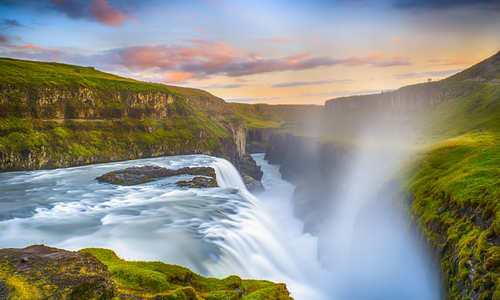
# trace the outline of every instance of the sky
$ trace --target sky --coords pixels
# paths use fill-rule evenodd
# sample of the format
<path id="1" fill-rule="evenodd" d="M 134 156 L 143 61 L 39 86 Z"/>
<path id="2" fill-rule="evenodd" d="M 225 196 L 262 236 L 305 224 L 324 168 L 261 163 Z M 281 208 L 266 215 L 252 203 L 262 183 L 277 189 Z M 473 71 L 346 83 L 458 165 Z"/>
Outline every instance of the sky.
<path id="1" fill-rule="evenodd" d="M 440 79 L 458 72 L 500 51 L 500 0 L 436 0 L 432 1 L 418 0 L 312 0 L 306 1 L 286 0 L 201 0 L 195 1 L 179 0 L 0 0 L 0 56 L 41 61 L 53 61 L 94 67 L 100 70 L 140 80 L 204 89 L 228 101 L 279 104 L 321 104 L 328 99 L 348 95 L 374 93 L 395 89 L 405 85 Z"/>

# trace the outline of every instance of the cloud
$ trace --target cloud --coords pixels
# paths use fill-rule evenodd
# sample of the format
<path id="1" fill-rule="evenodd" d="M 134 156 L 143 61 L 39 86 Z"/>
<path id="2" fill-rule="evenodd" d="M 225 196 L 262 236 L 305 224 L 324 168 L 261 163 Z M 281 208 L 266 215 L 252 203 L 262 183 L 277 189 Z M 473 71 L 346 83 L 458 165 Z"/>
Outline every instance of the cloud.
<path id="1" fill-rule="evenodd" d="M 253 98 L 228 98 L 224 99 L 225 101 L 230 102 L 248 102 L 261 101 L 265 101 L 282 99 L 282 97 L 263 97 L 257 98 L 259 97 L 255 97 Z"/>
<path id="2" fill-rule="evenodd" d="M 399 79 L 417 78 L 432 77 L 446 77 L 457 73 L 463 70 L 464 69 L 454 69 L 450 70 L 433 71 L 421 72 L 416 72 L 410 73 L 396 74 L 395 77 Z"/>
<path id="3" fill-rule="evenodd" d="M 500 11 L 500 2 L 497 0 L 395 0 L 393 3 L 393 7 L 400 9 L 406 9 L 429 10 L 444 10 L 464 8 L 475 8 L 486 9 L 496 11 Z"/>
<path id="4" fill-rule="evenodd" d="M 8 6 L 27 8 L 37 11 L 44 10 L 55 10 L 73 19 L 84 19 L 97 22 L 104 25 L 113 27 L 122 26 L 127 21 L 131 21 L 135 18 L 130 14 L 110 4 L 110 0 L 25 0 L 21 1 L 13 0 L 0 0 L 0 4 Z M 116 1 L 124 6 L 123 2 Z M 10 21 L 17 21 L 9 19 L 4 19 Z M 11 23 L 10 25 L 12 26 L 17 23 Z M 5 21 L 3 23 L 5 26 Z"/>
<path id="5" fill-rule="evenodd" d="M 59 50 L 45 47 L 29 43 L 27 44 L 14 44 L 11 42 L 11 38 L 0 34 L 0 56 L 13 57 L 29 59 L 42 60 L 53 60 L 62 59 L 62 56 Z"/>
<path id="6" fill-rule="evenodd" d="M 286 43 L 291 41 L 291 38 L 284 36 L 276 36 L 278 37 L 273 37 L 267 38 L 267 40 L 272 42 L 279 43 Z"/>
<path id="7" fill-rule="evenodd" d="M 328 80 L 308 81 L 304 81 L 286 82 L 274 84 L 271 86 L 274 88 L 292 87 L 299 86 L 304 86 L 321 85 L 335 83 L 351 83 L 354 81 L 350 79 L 342 79 L 340 80 Z"/>
<path id="8" fill-rule="evenodd" d="M 367 56 L 363 57 L 351 57 L 340 61 L 343 65 L 350 66 L 371 65 L 377 67 L 388 67 L 406 65 L 410 65 L 411 63 L 409 59 L 398 56 L 394 56 L 390 58 L 386 59 L 384 53 L 377 52 Z"/>
<path id="9" fill-rule="evenodd" d="M 338 65 L 353 67 L 365 65 L 376 67 L 389 67 L 410 64 L 409 60 L 398 57 L 386 58 L 382 52 L 362 57 L 336 58 L 324 56 L 311 56 L 308 52 L 284 57 L 264 58 L 232 46 L 223 41 L 212 41 L 200 39 L 192 39 L 176 45 L 146 45 L 111 49 L 91 55 L 82 55 L 60 52 L 58 56 L 63 58 L 61 62 L 97 66 L 111 72 L 119 72 L 123 74 L 134 74 L 135 78 L 145 79 L 152 78 L 157 82 L 180 82 L 192 79 L 198 79 L 216 76 L 239 77 L 264 73 L 290 71 L 298 71 Z M 28 44 L 21 46 L 8 45 L 19 50 L 41 50 L 54 52 L 58 50 Z M 287 83 L 291 85 L 327 84 L 326 82 L 309 82 Z M 275 87 L 286 86 L 286 82 Z M 43 57 L 47 57 L 47 53 L 43 53 Z M 29 55 L 34 56 L 36 52 Z"/>
<path id="10" fill-rule="evenodd" d="M 9 19 L 5 18 L 0 22 L 0 26 L 3 28 L 21 27 L 24 26 L 16 20 L 14 19 Z"/>
<path id="11" fill-rule="evenodd" d="M 177 83 L 186 81 L 194 77 L 194 74 L 187 72 L 168 72 L 164 75 L 163 80 L 163 82 L 168 83 Z"/>
<path id="12" fill-rule="evenodd" d="M 277 58 L 263 58 L 254 54 L 249 54 L 224 42 L 218 41 L 210 41 L 199 39 L 191 39 L 187 45 L 175 45 L 171 46 L 165 45 L 139 46 L 111 50 L 110 54 L 115 63 L 136 71 L 141 70 L 149 70 L 193 73 L 193 77 L 203 78 L 212 75 L 222 75 L 233 77 L 273 72 L 306 70 L 320 67 L 337 65 L 352 66 L 371 65 L 375 67 L 389 67 L 410 64 L 409 59 L 398 57 L 386 58 L 382 52 L 363 57 L 352 57 L 344 59 L 336 59 L 328 57 L 312 57 L 307 53 L 302 53 L 292 56 Z"/>
<path id="13" fill-rule="evenodd" d="M 212 85 L 208 85 L 199 87 L 201 89 L 233 89 L 248 86 L 247 84 L 228 84 L 224 85 L 220 84 L 210 84 Z"/>
<path id="14" fill-rule="evenodd" d="M 150 46 L 139 46 L 112 50 L 111 52 L 116 59 L 115 63 L 134 70 L 138 70 L 157 69 L 165 71 L 196 73 L 198 77 L 217 73 L 216 70 L 229 63 L 233 60 L 233 53 L 238 51 L 224 42 L 211 42 L 203 40 L 193 39 L 190 46 L 166 46 L 162 45 Z"/>
<path id="15" fill-rule="evenodd" d="M 465 66 L 473 64 L 474 62 L 469 60 L 459 59 L 431 59 L 427 61 L 433 64 L 435 64 L 444 66 L 461 65 Z"/>
<path id="16" fill-rule="evenodd" d="M 92 1 L 89 7 L 89 11 L 91 16 L 92 16 L 99 22 L 106 25 L 115 27 L 122 26 L 124 22 L 130 19 L 128 15 L 121 11 L 113 7 L 105 0 L 92 0 Z"/>
<path id="17" fill-rule="evenodd" d="M 337 91 L 318 93 L 310 93 L 304 94 L 297 96 L 297 98 L 316 97 L 341 97 L 358 95 L 377 94 L 384 92 L 388 92 L 393 90 L 391 89 L 368 89 L 364 90 L 347 90 Z"/>
<path id="18" fill-rule="evenodd" d="M 18 45 L 12 44 L 8 42 L 9 40 L 6 36 L 2 35 L 0 35 L 0 47 L 3 48 L 11 49 L 19 51 L 21 50 L 36 51 L 38 51 L 59 52 L 59 50 L 45 47 L 29 43 L 27 44 Z"/>

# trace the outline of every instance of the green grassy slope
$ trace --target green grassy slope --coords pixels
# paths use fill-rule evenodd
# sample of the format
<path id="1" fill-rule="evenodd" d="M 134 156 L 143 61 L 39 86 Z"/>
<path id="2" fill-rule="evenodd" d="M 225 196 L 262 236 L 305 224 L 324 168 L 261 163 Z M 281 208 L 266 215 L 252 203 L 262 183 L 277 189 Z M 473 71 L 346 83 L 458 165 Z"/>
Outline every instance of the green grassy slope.
<path id="1" fill-rule="evenodd" d="M 426 144 L 432 144 L 423 150 L 410 169 L 406 185 L 412 196 L 411 212 L 417 222 L 421 225 L 431 245 L 435 246 L 442 255 L 441 265 L 443 273 L 448 279 L 448 299 L 500 299 L 500 83 L 492 82 L 470 82 L 462 73 L 450 80 L 442 83 L 448 88 L 463 89 L 464 85 L 468 85 L 468 91 L 459 96 L 441 103 L 427 113 L 424 118 L 428 137 Z"/>
<path id="2" fill-rule="evenodd" d="M 1 68 L 0 77 L 0 83 L 11 84 L 43 85 L 56 86 L 84 86 L 93 88 L 114 89 L 125 89 L 137 91 L 144 91 L 153 89 L 158 91 L 173 92 L 169 87 L 161 84 L 147 83 L 99 71 L 92 67 L 84 67 L 58 63 L 30 61 L 6 58 L 0 58 L 0 64 Z"/>
<path id="3" fill-rule="evenodd" d="M 284 284 L 276 284 L 268 281 L 258 280 L 243 280 L 237 276 L 230 276 L 223 279 L 209 278 L 201 276 L 184 267 L 157 262 L 126 261 L 119 258 L 113 251 L 105 249 L 89 248 L 80 251 L 90 253 L 107 266 L 111 274 L 111 278 L 114 282 L 119 294 L 154 299 L 159 296 L 163 299 L 247 299 L 267 299 L 280 300 L 291 299 Z"/>
<path id="4" fill-rule="evenodd" d="M 180 266 L 166 264 L 161 262 L 127 261 L 121 259 L 111 250 L 95 248 L 84 249 L 76 252 L 39 245 L 34 245 L 23 249 L 8 248 L 0 249 L 0 298 L 11 300 L 39 300 L 43 299 L 102 300 L 134 299 L 177 300 L 200 300 L 204 299 L 219 300 L 235 299 L 274 300 L 278 299 L 285 300 L 292 299 L 285 285 L 262 280 L 244 280 L 237 276 L 230 276 L 223 279 L 204 277 Z"/>

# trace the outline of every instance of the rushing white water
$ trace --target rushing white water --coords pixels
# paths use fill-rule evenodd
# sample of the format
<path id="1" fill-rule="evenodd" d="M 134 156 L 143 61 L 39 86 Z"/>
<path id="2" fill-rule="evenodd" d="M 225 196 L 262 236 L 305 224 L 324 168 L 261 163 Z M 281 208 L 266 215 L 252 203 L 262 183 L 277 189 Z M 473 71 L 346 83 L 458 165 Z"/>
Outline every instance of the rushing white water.
<path id="1" fill-rule="evenodd" d="M 22 247 L 37 243 L 74 250 L 89 247 L 103 247 L 112 249 L 125 259 L 157 260 L 186 266 L 201 274 L 220 277 L 235 274 L 248 278 L 266 279 L 286 283 L 296 299 L 329 299 L 323 294 L 326 283 L 321 281 L 328 279 L 317 260 L 317 239 L 302 232 L 302 223 L 293 217 L 290 199 L 294 187 L 281 179 L 277 166 L 272 166 L 263 160 L 263 155 L 254 155 L 264 172 L 263 183 L 267 190 L 256 198 L 247 191 L 236 169 L 227 160 L 201 155 L 188 155 L 110 163 L 63 169 L 22 172 L 0 173 L 0 247 Z M 178 168 L 186 166 L 213 166 L 216 170 L 219 188 L 190 189 L 177 187 L 174 183 L 190 176 L 180 176 L 134 186 L 118 186 L 97 183 L 96 177 L 112 170 L 141 165 L 156 165 L 171 168 Z"/>
<path id="2" fill-rule="evenodd" d="M 201 274 L 220 277 L 236 274 L 243 277 L 285 282 L 295 298 L 308 300 L 335 299 L 363 300 L 438 299 L 437 276 L 427 269 L 425 253 L 407 233 L 407 220 L 395 211 L 381 193 L 374 202 L 374 196 L 394 168 L 386 163 L 395 157 L 382 157 L 361 152 L 346 173 L 341 192 L 324 201 L 337 201 L 338 205 L 320 234 L 323 258 L 318 259 L 318 238 L 303 233 L 303 223 L 293 216 L 292 194 L 295 187 L 282 179 L 277 166 L 268 164 L 261 154 L 252 155 L 264 172 L 262 180 L 266 190 L 257 197 L 248 192 L 238 172 L 231 163 L 223 159 L 201 155 L 177 156 L 101 164 L 64 169 L 0 173 L 0 247 L 20 247 L 40 243 L 73 250 L 89 247 L 101 247 L 113 249 L 123 258 L 141 260 L 157 260 L 186 266 Z M 156 165 L 175 169 L 187 166 L 214 166 L 217 176 L 218 188 L 189 189 L 177 187 L 174 182 L 192 177 L 186 175 L 169 178 L 135 186 L 119 186 L 98 183 L 95 178 L 109 171 L 141 165 Z"/>

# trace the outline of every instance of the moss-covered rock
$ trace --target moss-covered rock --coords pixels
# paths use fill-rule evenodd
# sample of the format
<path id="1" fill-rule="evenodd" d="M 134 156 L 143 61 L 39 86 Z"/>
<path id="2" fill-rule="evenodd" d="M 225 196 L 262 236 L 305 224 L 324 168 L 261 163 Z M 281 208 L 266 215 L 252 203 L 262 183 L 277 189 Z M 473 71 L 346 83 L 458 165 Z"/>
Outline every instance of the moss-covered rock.
<path id="1" fill-rule="evenodd" d="M 4 299 L 111 299 L 114 295 L 114 284 L 110 279 L 108 268 L 91 254 L 82 252 L 72 252 L 40 245 L 36 245 L 21 249 L 0 249 L 0 281 L 3 285 L 0 292 L 5 295 Z"/>
<path id="2" fill-rule="evenodd" d="M 232 276 L 222 279 L 204 277 L 178 265 L 170 265 L 160 262 L 127 261 L 120 259 L 112 250 L 91 248 L 75 252 L 38 245 L 20 249 L 0 249 L 0 299 L 72 299 L 77 300 L 100 299 L 191 299 L 195 300 L 208 299 L 258 299 L 263 300 L 270 299 L 292 299 L 284 284 L 276 284 L 268 281 L 254 280 L 243 280 L 237 276 Z"/>

